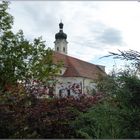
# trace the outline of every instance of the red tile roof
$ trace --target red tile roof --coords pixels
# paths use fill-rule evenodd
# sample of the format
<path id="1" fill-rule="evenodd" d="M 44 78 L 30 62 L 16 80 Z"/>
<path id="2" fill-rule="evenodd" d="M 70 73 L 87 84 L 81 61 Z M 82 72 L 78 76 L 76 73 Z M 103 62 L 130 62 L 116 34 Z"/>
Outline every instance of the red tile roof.
<path id="1" fill-rule="evenodd" d="M 63 62 L 64 66 L 65 67 L 67 68 L 63 75 L 65 77 L 83 77 L 93 79 L 97 79 L 99 75 L 105 76 L 106 75 L 105 71 L 104 71 L 98 66 L 94 64 L 86 62 L 87 61 L 83 61 L 79 59 L 66 55 L 56 52 L 54 52 L 53 57 L 54 62 L 55 64 L 61 61 Z"/>

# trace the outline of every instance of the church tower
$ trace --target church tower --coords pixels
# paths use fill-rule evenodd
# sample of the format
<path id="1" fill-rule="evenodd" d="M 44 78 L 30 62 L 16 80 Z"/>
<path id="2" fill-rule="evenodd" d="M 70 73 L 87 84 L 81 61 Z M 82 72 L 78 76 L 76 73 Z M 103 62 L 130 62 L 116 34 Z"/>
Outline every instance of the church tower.
<path id="1" fill-rule="evenodd" d="M 67 45 L 68 43 L 66 39 L 67 39 L 67 35 L 63 32 L 63 24 L 61 21 L 59 24 L 59 32 L 55 34 L 55 43 L 54 41 L 55 45 L 55 51 L 63 54 L 67 54 Z"/>

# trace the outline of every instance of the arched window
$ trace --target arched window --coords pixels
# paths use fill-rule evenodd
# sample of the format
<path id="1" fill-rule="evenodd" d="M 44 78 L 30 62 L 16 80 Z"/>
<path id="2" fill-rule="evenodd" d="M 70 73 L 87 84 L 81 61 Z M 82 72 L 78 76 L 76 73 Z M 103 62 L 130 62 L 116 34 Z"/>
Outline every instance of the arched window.
<path id="1" fill-rule="evenodd" d="M 57 47 L 57 51 L 59 51 L 59 47 Z"/>
<path id="2" fill-rule="evenodd" d="M 63 47 L 63 52 L 65 52 L 65 47 Z"/>

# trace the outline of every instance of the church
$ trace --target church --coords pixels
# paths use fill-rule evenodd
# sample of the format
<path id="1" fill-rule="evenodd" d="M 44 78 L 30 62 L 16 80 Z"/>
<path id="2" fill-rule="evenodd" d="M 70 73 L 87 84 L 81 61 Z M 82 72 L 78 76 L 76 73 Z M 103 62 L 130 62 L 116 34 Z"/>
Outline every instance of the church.
<path id="1" fill-rule="evenodd" d="M 56 78 L 58 82 L 57 83 L 55 87 L 55 96 L 63 97 L 64 96 L 69 96 L 73 95 L 75 96 L 79 94 L 91 94 L 95 92 L 96 90 L 96 85 L 95 81 L 100 77 L 98 76 L 105 76 L 106 74 L 105 70 L 105 66 L 99 65 L 97 65 L 81 60 L 68 55 L 68 50 L 67 33 L 66 35 L 63 31 L 63 26 L 64 26 L 62 22 L 60 22 L 59 27 L 59 32 L 55 34 L 54 48 L 55 50 L 53 54 L 53 60 L 55 64 L 56 64 L 61 61 L 63 62 L 63 66 L 60 71 L 60 75 L 57 77 Z"/>

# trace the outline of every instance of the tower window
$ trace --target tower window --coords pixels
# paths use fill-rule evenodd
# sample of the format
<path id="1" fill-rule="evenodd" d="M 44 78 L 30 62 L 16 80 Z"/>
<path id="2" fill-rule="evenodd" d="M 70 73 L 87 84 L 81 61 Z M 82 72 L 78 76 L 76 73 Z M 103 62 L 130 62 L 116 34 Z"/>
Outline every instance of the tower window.
<path id="1" fill-rule="evenodd" d="M 59 51 L 59 47 L 57 47 L 57 51 Z"/>
<path id="2" fill-rule="evenodd" d="M 65 52 L 65 47 L 63 47 L 63 52 Z"/>

